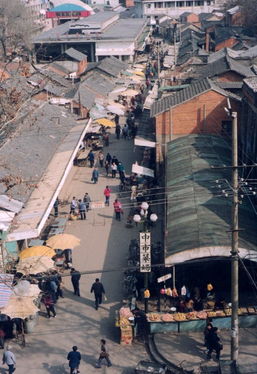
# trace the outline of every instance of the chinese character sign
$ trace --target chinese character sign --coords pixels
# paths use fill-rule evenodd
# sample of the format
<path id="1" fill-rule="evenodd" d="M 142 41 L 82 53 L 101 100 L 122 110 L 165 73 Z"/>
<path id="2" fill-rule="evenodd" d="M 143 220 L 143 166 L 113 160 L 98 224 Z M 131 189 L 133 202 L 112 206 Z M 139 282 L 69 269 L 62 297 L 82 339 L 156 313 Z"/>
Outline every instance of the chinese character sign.
<path id="1" fill-rule="evenodd" d="M 140 272 L 151 272 L 151 234 L 148 232 L 142 232 L 144 233 L 140 233 Z"/>

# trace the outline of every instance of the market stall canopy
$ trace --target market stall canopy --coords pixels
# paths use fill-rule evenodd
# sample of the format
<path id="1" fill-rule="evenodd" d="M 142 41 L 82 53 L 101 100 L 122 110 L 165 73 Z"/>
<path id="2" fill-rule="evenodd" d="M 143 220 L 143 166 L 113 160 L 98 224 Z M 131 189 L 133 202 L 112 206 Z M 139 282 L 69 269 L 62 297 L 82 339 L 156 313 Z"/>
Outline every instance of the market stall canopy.
<path id="1" fill-rule="evenodd" d="M 114 103 L 112 104 L 107 106 L 107 109 L 112 113 L 119 115 L 121 115 L 121 116 L 125 114 L 125 110 L 121 109 L 122 105 L 117 103 L 117 106 L 116 103 Z"/>
<path id="2" fill-rule="evenodd" d="M 231 199 L 219 195 L 215 180 L 231 181 L 231 170 L 222 166 L 231 165 L 231 148 L 224 138 L 211 135 L 188 135 L 169 142 L 167 146 L 167 179 L 166 183 L 167 199 L 167 225 L 166 229 L 167 235 L 167 246 L 165 264 L 176 264 L 198 259 L 216 257 L 231 257 L 231 203 Z M 244 198 L 243 203 L 239 205 L 239 220 L 240 224 L 239 241 L 239 254 L 241 258 L 257 261 L 257 245 L 256 216 L 248 200 Z"/>
<path id="3" fill-rule="evenodd" d="M 121 96 L 135 96 L 139 94 L 139 91 L 132 89 L 128 89 L 126 90 L 121 93 Z"/>
<path id="4" fill-rule="evenodd" d="M 80 245 L 80 239 L 75 236 L 71 234 L 59 234 L 53 236 L 47 240 L 47 245 L 55 249 L 73 249 L 78 246 Z"/>
<path id="5" fill-rule="evenodd" d="M 28 247 L 21 251 L 19 255 L 20 259 L 23 259 L 36 256 L 45 256 L 51 258 L 56 255 L 55 251 L 51 248 L 47 246 L 34 246 L 32 247 Z"/>
<path id="6" fill-rule="evenodd" d="M 156 142 L 150 141 L 143 138 L 136 137 L 134 143 L 136 146 L 140 146 L 152 148 L 155 148 L 156 144 Z"/>
<path id="7" fill-rule="evenodd" d="M 35 313 L 39 311 L 39 310 L 35 305 L 33 301 L 35 297 L 22 296 L 18 296 L 12 295 L 14 296 L 11 296 L 6 307 L 2 309 L 1 313 L 8 315 L 11 319 L 14 318 L 19 318 L 24 319 L 35 314 Z"/>
<path id="8" fill-rule="evenodd" d="M 143 175 L 147 176 L 154 177 L 154 170 L 147 168 L 143 166 L 141 166 L 137 164 L 133 164 L 132 167 L 132 173 L 137 173 L 135 174 Z"/>
<path id="9" fill-rule="evenodd" d="M 41 291 L 38 286 L 39 285 L 33 284 L 26 280 L 22 280 L 18 282 L 18 283 L 13 289 L 14 295 L 19 296 L 26 296 L 30 297 L 37 298 Z"/>
<path id="10" fill-rule="evenodd" d="M 0 308 L 3 308 L 7 304 L 10 297 L 13 292 L 12 284 L 13 282 L 13 277 L 15 277 L 11 274 L 0 274 Z"/>
<path id="11" fill-rule="evenodd" d="M 115 123 L 112 121 L 106 118 L 102 118 L 98 119 L 95 121 L 105 127 L 115 127 Z"/>
<path id="12" fill-rule="evenodd" d="M 20 260 L 16 268 L 18 273 L 19 272 L 26 275 L 48 272 L 49 270 L 54 268 L 54 262 L 51 258 L 44 256 L 33 256 L 35 257 L 31 257 L 25 258 Z"/>

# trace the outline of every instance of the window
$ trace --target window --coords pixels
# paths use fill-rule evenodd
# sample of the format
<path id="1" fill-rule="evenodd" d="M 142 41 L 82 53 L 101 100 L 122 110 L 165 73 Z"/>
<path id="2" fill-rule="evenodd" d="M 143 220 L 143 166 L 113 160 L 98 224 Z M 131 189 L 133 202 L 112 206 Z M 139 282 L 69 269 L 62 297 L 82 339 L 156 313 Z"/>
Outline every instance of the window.
<path id="1" fill-rule="evenodd" d="M 189 7 L 193 6 L 193 1 L 186 1 L 186 7 Z"/>
<path id="2" fill-rule="evenodd" d="M 147 6 L 148 9 L 151 8 L 151 3 L 148 3 Z"/>
<path id="3" fill-rule="evenodd" d="M 197 0 L 196 2 L 195 0 L 195 5 L 198 6 L 203 6 L 204 5 L 204 1 L 202 0 Z"/>
<path id="4" fill-rule="evenodd" d="M 177 1 L 176 4 L 177 7 L 184 7 L 185 3 L 184 1 Z"/>

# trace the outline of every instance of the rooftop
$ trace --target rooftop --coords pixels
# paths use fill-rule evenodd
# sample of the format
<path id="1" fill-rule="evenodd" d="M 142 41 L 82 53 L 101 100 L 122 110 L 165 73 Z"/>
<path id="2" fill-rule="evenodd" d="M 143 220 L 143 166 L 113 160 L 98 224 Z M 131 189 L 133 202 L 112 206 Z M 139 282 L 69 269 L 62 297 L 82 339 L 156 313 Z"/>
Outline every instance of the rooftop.
<path id="1" fill-rule="evenodd" d="M 159 100 L 154 103 L 151 108 L 151 117 L 153 117 L 168 110 L 172 107 L 176 106 L 193 98 L 208 91 L 213 90 L 225 96 L 229 96 L 232 94 L 227 92 L 219 87 L 213 82 L 207 78 L 205 79 L 196 81 L 184 89 L 174 93 Z"/>
<path id="2" fill-rule="evenodd" d="M 81 85 L 86 86 L 93 92 L 102 96 L 104 96 L 114 89 L 115 85 L 115 84 L 112 80 L 100 73 L 96 71 L 92 71 L 88 76 L 87 75 L 81 84 Z"/>
<path id="3" fill-rule="evenodd" d="M 70 3 L 64 3 L 66 4 L 62 4 L 50 9 L 49 11 L 52 12 L 65 12 L 78 11 L 82 11 L 86 9 L 82 7 L 82 6 Z"/>
<path id="4" fill-rule="evenodd" d="M 87 55 L 86 55 L 83 53 L 73 48 L 68 48 L 64 53 L 75 60 L 81 62 L 79 61 L 87 60 Z"/>
<path id="5" fill-rule="evenodd" d="M 243 82 L 256 93 L 257 91 L 257 76 L 253 77 L 252 77 L 244 79 L 244 81 Z"/>
<path id="6" fill-rule="evenodd" d="M 215 186 L 215 179 L 225 179 L 229 181 L 231 177 L 229 169 L 216 169 L 211 166 L 231 165 L 231 148 L 227 141 L 220 137 L 209 135 L 189 135 L 170 142 L 167 147 L 167 181 L 166 188 L 168 192 L 167 223 L 168 234 L 167 239 L 167 248 L 166 263 L 177 263 L 203 257 L 230 256 L 231 238 L 228 234 L 231 222 L 231 200 L 224 197 L 218 196 Z M 246 200 L 239 208 L 239 215 L 240 229 L 239 238 L 240 256 L 244 257 L 257 251 L 257 236 L 255 225 L 254 211 Z"/>

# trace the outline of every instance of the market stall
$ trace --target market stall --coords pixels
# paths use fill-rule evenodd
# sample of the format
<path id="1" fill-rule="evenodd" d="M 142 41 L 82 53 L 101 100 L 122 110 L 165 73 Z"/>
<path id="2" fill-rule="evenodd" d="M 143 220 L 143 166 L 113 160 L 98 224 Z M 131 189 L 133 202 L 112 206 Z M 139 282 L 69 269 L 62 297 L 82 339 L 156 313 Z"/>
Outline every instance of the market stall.
<path id="1" fill-rule="evenodd" d="M 204 311 L 184 313 L 158 313 L 153 312 L 147 314 L 147 320 L 150 326 L 150 333 L 156 333 L 172 331 L 172 332 L 193 331 L 203 331 L 206 325 L 207 320 L 211 319 L 214 326 L 220 329 L 230 328 L 231 324 L 231 308 L 215 311 Z M 249 307 L 247 308 L 241 308 L 238 310 L 239 318 L 239 327 L 245 328 L 248 327 L 257 327 L 257 307 Z"/>

